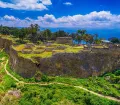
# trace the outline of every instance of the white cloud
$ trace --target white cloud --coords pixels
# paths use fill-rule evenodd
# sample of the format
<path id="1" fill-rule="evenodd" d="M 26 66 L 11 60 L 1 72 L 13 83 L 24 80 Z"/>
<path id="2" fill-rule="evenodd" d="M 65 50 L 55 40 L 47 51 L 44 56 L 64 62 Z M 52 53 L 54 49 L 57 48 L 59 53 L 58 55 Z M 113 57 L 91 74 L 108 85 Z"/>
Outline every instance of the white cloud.
<path id="1" fill-rule="evenodd" d="M 120 15 L 116 15 L 111 13 L 108 11 L 103 11 L 97 12 L 95 11 L 88 14 L 84 15 L 79 14 L 71 16 L 64 16 L 57 18 L 53 15 L 51 14 L 52 15 L 47 14 L 43 16 L 38 16 L 37 19 L 32 19 L 29 17 L 26 18 L 22 20 L 22 19 L 15 18 L 14 16 L 9 16 L 7 15 L 0 19 L 0 23 L 4 25 L 20 27 L 24 26 L 28 26 L 32 23 L 34 24 L 36 23 L 40 25 L 42 27 L 53 27 L 57 28 L 55 27 L 71 28 L 95 28 L 93 29 L 102 28 L 120 28 Z"/>
<path id="2" fill-rule="evenodd" d="M 49 9 L 45 6 L 49 5 L 53 5 L 52 4 L 51 0 L 11 0 L 12 2 L 11 3 L 0 1 L 0 7 L 3 8 L 9 8 L 19 10 L 41 10 L 39 11 L 43 10 L 45 10 Z"/>
<path id="3" fill-rule="evenodd" d="M 14 21 L 18 19 L 13 16 L 4 15 L 6 16 L 3 17 L 5 20 Z"/>
<path id="4" fill-rule="evenodd" d="M 74 5 L 70 2 L 66 2 L 62 4 L 69 6 Z"/>
<path id="5" fill-rule="evenodd" d="M 51 0 L 39 0 L 43 3 L 41 4 L 48 5 L 52 5 L 52 4 Z"/>

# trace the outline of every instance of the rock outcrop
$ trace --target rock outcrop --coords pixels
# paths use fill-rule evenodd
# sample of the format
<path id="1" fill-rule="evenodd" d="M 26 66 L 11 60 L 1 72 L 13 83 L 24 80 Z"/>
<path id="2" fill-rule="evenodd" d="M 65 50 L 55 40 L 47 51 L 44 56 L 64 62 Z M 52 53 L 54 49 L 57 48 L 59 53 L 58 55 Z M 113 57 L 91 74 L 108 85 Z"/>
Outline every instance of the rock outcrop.
<path id="1" fill-rule="evenodd" d="M 12 44 L 13 44 L 12 41 L 5 39 L 0 37 L 0 48 L 4 48 L 5 50 L 9 55 L 9 63 L 11 66 L 11 67 L 15 72 L 24 77 L 27 78 L 33 77 L 35 75 L 36 71 L 40 71 L 45 74 L 55 76 L 65 76 L 80 77 L 82 78 L 92 76 L 96 76 L 104 74 L 104 73 L 112 71 L 116 69 L 120 69 L 120 50 L 118 49 L 114 50 L 104 49 L 88 51 L 84 51 L 76 54 L 74 53 L 68 53 L 56 54 L 49 58 L 34 58 L 35 62 L 33 60 L 25 58 L 19 56 L 17 51 L 13 49 Z"/>

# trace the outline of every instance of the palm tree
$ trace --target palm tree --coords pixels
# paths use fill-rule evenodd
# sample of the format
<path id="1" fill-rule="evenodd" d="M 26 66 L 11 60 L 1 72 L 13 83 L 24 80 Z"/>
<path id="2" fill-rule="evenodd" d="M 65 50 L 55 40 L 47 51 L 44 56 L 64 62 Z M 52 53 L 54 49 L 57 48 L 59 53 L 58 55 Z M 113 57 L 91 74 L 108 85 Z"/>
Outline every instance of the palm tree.
<path id="1" fill-rule="evenodd" d="M 79 42 L 77 43 L 80 44 L 82 40 L 82 36 L 78 35 L 77 35 L 75 39 Z"/>
<path id="2" fill-rule="evenodd" d="M 78 30 L 77 32 L 76 41 L 77 39 L 78 43 L 81 43 L 82 39 L 83 41 L 86 34 L 86 30 Z"/>
<path id="3" fill-rule="evenodd" d="M 86 34 L 86 30 L 78 30 L 77 33 L 82 36 Z"/>

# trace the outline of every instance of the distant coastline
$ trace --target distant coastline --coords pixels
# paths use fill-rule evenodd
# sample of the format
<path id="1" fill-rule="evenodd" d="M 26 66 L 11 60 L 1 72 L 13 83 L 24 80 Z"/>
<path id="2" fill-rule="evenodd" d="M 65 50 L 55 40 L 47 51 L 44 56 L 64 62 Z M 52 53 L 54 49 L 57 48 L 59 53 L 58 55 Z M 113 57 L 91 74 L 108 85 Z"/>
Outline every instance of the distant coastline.
<path id="1" fill-rule="evenodd" d="M 120 38 L 120 30 L 116 29 L 86 29 L 88 33 L 93 34 L 98 34 L 99 35 L 99 39 L 100 38 L 108 39 L 114 36 L 115 37 Z M 64 30 L 64 31 L 69 33 L 73 33 L 77 32 L 78 29 L 81 29 L 79 28 L 56 28 L 44 27 L 46 28 L 40 27 L 40 31 L 41 29 L 42 31 L 46 29 L 49 29 L 53 32 L 55 32 L 59 30 Z M 20 29 L 24 27 L 18 27 Z"/>

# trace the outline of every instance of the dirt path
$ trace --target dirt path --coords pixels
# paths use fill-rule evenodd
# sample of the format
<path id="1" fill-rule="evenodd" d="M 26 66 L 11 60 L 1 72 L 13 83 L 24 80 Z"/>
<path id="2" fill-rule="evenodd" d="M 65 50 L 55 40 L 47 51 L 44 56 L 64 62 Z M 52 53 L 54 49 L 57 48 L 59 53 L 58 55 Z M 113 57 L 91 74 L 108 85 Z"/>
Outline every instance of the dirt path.
<path id="1" fill-rule="evenodd" d="M 3 52 L 4 48 L 0 50 L 0 52 Z"/>
<path id="2" fill-rule="evenodd" d="M 7 69 L 8 60 L 7 59 L 5 66 L 4 64 L 4 69 L 7 74 L 8 75 L 15 80 L 15 81 L 20 82 L 19 80 L 8 72 Z"/>
<path id="3" fill-rule="evenodd" d="M 8 75 L 15 80 L 15 81 L 25 83 L 23 84 L 34 85 L 39 85 L 44 86 L 56 84 L 67 86 L 71 86 L 75 88 L 81 89 L 92 94 L 96 95 L 96 96 L 104 98 L 118 102 L 120 102 L 120 100 L 116 98 L 110 96 L 106 96 L 95 92 L 89 90 L 81 86 L 74 86 L 67 84 L 54 82 L 50 83 L 29 83 L 21 81 L 20 81 L 15 77 L 8 72 L 6 66 L 7 68 L 8 61 L 7 59 L 5 66 L 4 64 L 4 67 L 5 71 L 7 74 Z"/>

